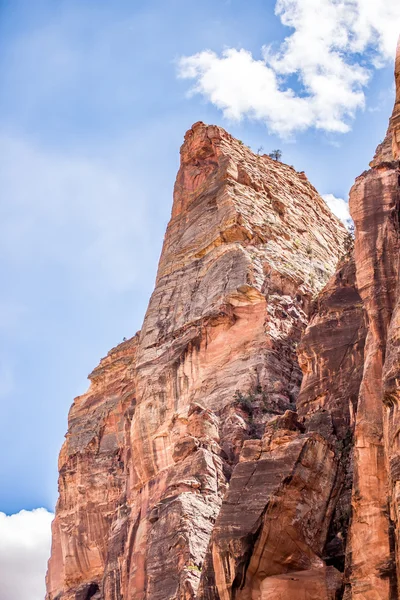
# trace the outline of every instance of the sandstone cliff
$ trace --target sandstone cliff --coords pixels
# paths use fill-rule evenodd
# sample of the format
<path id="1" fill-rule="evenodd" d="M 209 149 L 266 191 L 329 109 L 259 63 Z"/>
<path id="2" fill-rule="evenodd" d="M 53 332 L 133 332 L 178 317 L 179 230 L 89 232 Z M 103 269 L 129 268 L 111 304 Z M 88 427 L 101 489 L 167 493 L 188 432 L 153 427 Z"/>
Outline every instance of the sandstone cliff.
<path id="1" fill-rule="evenodd" d="M 358 401 L 354 446 L 354 471 L 351 526 L 348 553 L 348 583 L 347 598 L 390 599 L 399 597 L 396 571 L 400 575 L 398 546 L 399 536 L 397 488 L 400 475 L 398 468 L 398 440 L 399 426 L 397 412 L 399 394 L 398 381 L 399 348 L 396 340 L 399 334 L 398 304 L 400 297 L 399 278 L 400 142 L 400 46 L 399 42 L 395 67 L 396 87 L 395 106 L 385 141 L 378 149 L 370 169 L 358 178 L 350 193 L 350 208 L 356 229 L 355 255 L 357 284 L 368 323 L 363 374 Z"/>
<path id="2" fill-rule="evenodd" d="M 357 180 L 351 194 L 351 209 L 356 228 L 355 252 L 344 252 L 348 235 L 303 174 L 266 156 L 259 156 L 220 128 L 197 123 L 185 135 L 170 221 L 167 229 L 155 286 L 140 333 L 111 351 L 92 374 L 89 392 L 75 400 L 70 412 L 68 433 L 59 459 L 59 493 L 47 579 L 47 600 L 334 600 L 338 598 L 393 600 L 398 598 L 397 583 L 400 459 L 398 402 L 400 309 L 398 272 L 399 238 L 400 59 L 398 55 L 396 104 L 386 137 L 367 172 Z"/>

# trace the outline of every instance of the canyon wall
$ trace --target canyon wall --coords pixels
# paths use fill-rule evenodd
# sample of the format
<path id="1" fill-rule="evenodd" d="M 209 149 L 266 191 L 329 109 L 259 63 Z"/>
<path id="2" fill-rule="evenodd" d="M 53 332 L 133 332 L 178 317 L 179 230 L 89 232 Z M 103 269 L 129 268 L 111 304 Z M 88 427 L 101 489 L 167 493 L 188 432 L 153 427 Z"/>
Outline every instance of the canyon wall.
<path id="1" fill-rule="evenodd" d="M 350 206 L 357 231 L 354 252 L 348 232 L 330 211 L 304 174 L 265 155 L 259 156 L 219 127 L 197 123 L 186 133 L 174 193 L 172 213 L 165 237 L 154 290 L 140 333 L 111 351 L 90 376 L 89 393 L 75 399 L 69 415 L 68 432 L 59 459 L 59 493 L 47 579 L 47 600 L 278 600 L 397 599 L 400 474 L 398 387 L 400 360 L 399 251 L 400 53 L 396 62 L 397 97 L 388 132 L 371 165 L 352 188 Z"/>
<path id="2" fill-rule="evenodd" d="M 398 468 L 398 437 L 399 430 L 398 413 L 398 344 L 395 339 L 399 336 L 398 304 L 400 297 L 399 281 L 400 149 L 400 44 L 397 53 L 395 70 L 396 86 L 395 106 L 385 140 L 378 148 L 370 168 L 358 178 L 350 193 L 350 208 L 356 229 L 355 254 L 357 284 L 368 322 L 363 375 L 358 402 L 354 447 L 354 471 L 351 526 L 348 553 L 349 557 L 348 598 L 391 599 L 399 597 L 395 564 L 399 562 L 398 543 L 398 521 L 397 482 L 400 476 Z"/>

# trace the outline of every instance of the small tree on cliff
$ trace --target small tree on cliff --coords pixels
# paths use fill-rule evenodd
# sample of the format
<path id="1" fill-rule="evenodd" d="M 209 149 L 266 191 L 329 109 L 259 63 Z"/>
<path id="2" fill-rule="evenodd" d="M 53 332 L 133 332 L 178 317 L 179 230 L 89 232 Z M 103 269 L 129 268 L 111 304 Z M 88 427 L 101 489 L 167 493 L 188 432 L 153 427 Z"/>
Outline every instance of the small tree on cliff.
<path id="1" fill-rule="evenodd" d="M 282 151 L 279 149 L 275 149 L 268 155 L 269 157 L 276 161 L 280 161 L 282 156 Z"/>

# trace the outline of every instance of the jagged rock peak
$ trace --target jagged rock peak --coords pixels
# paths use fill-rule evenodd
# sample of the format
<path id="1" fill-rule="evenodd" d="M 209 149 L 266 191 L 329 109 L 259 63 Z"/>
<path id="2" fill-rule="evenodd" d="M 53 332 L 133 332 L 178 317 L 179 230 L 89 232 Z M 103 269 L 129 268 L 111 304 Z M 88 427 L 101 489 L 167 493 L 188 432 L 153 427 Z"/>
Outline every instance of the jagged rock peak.
<path id="1" fill-rule="evenodd" d="M 159 267 L 158 277 L 181 264 L 178 259 L 182 256 L 186 260 L 207 252 L 220 245 L 239 243 L 244 246 L 265 246 L 272 266 L 279 272 L 314 292 L 319 291 L 326 281 L 328 272 L 332 272 L 339 257 L 346 232 L 341 222 L 334 216 L 316 190 L 308 180 L 304 172 L 297 172 L 293 167 L 272 159 L 267 155 L 257 155 L 240 140 L 236 139 L 220 127 L 197 122 L 186 134 L 184 143 L 181 148 L 181 163 L 175 186 L 171 221 L 169 225 Z M 171 249 L 174 255 L 173 260 L 167 238 L 173 237 L 172 231 L 178 227 L 179 215 L 186 212 L 186 219 L 181 219 L 179 226 L 180 234 L 185 227 L 187 238 L 196 226 L 195 238 L 180 248 L 174 243 Z M 318 274 L 309 269 L 311 255 L 313 263 L 318 262 Z M 214 223 L 213 215 L 217 216 L 220 222 Z"/>

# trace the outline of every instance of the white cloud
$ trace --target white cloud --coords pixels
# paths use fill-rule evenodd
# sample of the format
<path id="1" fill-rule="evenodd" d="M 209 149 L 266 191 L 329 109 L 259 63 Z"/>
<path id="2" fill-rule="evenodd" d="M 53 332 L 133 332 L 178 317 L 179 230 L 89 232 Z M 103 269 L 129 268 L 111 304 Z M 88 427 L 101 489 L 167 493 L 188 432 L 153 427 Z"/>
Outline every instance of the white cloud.
<path id="1" fill-rule="evenodd" d="M 348 227 L 352 221 L 350 216 L 348 203 L 344 199 L 336 197 L 332 194 L 327 194 L 322 196 L 328 206 L 333 213 Z"/>
<path id="2" fill-rule="evenodd" d="M 23 511 L 10 516 L 0 512 L 0 600 L 43 600 L 45 593 L 45 573 L 50 552 L 51 536 L 51 522 L 54 515 L 43 508 L 30 511 Z"/>
<path id="3" fill-rule="evenodd" d="M 270 45 L 262 48 L 262 60 L 257 60 L 245 49 L 228 48 L 220 56 L 208 49 L 188 57 L 182 57 L 178 64 L 178 77 L 196 80 L 191 92 L 201 94 L 221 110 L 227 118 L 239 120 L 245 116 L 265 122 L 271 131 L 284 136 L 313 127 L 330 132 L 345 132 L 349 130 L 349 121 L 365 104 L 364 88 L 371 77 L 371 69 L 381 66 L 394 57 L 397 37 L 400 29 L 400 3 L 396 0 L 389 0 L 384 3 L 378 0 L 277 0 L 275 10 L 283 25 L 294 29 L 275 52 Z M 288 86 L 288 77 L 296 76 L 300 90 L 296 92 Z"/>

